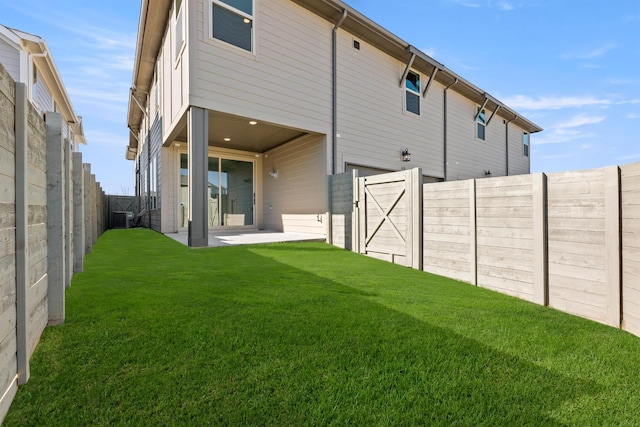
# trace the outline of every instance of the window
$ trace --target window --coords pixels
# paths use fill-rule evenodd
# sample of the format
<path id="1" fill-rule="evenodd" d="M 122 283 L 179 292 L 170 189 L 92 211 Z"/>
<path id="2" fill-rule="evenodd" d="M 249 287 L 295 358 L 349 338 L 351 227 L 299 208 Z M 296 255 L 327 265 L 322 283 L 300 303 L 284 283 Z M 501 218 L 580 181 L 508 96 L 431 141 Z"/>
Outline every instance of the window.
<path id="1" fill-rule="evenodd" d="M 524 132 L 523 135 L 523 153 L 524 157 L 529 157 L 529 156 L 530 134 L 528 132 Z"/>
<path id="2" fill-rule="evenodd" d="M 252 52 L 253 50 L 253 0 L 212 0 L 212 26 L 211 33 L 212 37 L 240 48 Z"/>
<path id="3" fill-rule="evenodd" d="M 38 95 L 38 71 L 35 65 L 35 64 L 32 65 L 33 71 L 33 77 L 32 75 L 33 83 L 32 97 L 34 103 L 36 102 Z"/>
<path id="4" fill-rule="evenodd" d="M 176 17 L 175 34 L 175 59 L 177 60 L 182 50 L 182 48 L 185 42 L 185 18 L 184 9 L 182 6 L 182 0 L 174 0 L 174 8 Z"/>
<path id="5" fill-rule="evenodd" d="M 406 106 L 405 104 L 406 111 L 413 113 L 420 116 L 420 75 L 414 72 L 409 71 L 407 75 L 405 80 L 406 98 Z"/>
<path id="6" fill-rule="evenodd" d="M 157 159 L 155 156 L 151 158 L 149 172 L 149 185 L 150 189 L 149 200 L 149 210 L 158 210 L 157 197 Z"/>
<path id="7" fill-rule="evenodd" d="M 478 139 L 485 140 L 486 123 L 486 119 L 485 110 L 481 110 L 478 108 L 479 113 L 476 120 L 477 124 L 477 131 L 476 135 Z"/>

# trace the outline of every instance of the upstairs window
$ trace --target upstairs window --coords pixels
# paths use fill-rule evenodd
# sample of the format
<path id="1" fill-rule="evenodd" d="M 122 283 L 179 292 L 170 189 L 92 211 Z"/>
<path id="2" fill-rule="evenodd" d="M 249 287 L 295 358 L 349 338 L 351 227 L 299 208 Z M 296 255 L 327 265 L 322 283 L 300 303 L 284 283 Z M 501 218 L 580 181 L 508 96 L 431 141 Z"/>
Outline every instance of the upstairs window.
<path id="1" fill-rule="evenodd" d="M 217 39 L 253 53 L 253 31 L 254 13 L 253 0 L 212 0 L 212 28 L 211 33 L 213 38 Z"/>
<path id="2" fill-rule="evenodd" d="M 530 135 L 528 132 L 524 132 L 523 135 L 523 153 L 524 157 L 529 157 Z"/>
<path id="3" fill-rule="evenodd" d="M 406 77 L 405 81 L 406 101 L 406 106 L 405 104 L 406 111 L 413 113 L 420 116 L 420 75 L 414 72 L 409 71 Z"/>
<path id="4" fill-rule="evenodd" d="M 476 120 L 477 124 L 476 136 L 478 139 L 485 140 L 486 128 L 486 119 L 485 110 L 480 110 Z"/>
<path id="5" fill-rule="evenodd" d="M 182 0 L 174 0 L 174 6 L 176 22 L 175 29 L 175 59 L 178 58 L 182 50 L 182 48 L 185 42 L 185 27 L 184 8 L 182 4 Z"/>

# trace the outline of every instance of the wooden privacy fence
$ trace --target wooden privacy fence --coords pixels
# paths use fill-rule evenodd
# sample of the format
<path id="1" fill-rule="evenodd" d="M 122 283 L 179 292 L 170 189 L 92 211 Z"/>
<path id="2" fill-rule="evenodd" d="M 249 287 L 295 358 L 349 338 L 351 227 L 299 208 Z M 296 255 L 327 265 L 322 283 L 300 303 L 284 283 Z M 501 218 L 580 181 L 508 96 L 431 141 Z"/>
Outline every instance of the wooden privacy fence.
<path id="1" fill-rule="evenodd" d="M 548 174 L 539 174 L 416 185 L 420 170 L 355 179 L 354 187 L 354 251 L 463 281 L 626 330 L 640 337 L 640 163 L 591 170 Z M 418 263 L 414 257 L 422 253 Z M 423 207 L 415 214 L 417 206 Z"/>
<path id="2" fill-rule="evenodd" d="M 57 113 L 46 113 L 46 121 L 27 100 L 27 86 L 13 81 L 4 68 L 0 65 L 0 425 L 4 418 L 20 384 L 29 380 L 29 362 L 45 326 L 64 322 L 65 316 L 65 289 L 70 286 L 72 274 L 82 271 L 85 252 L 89 252 L 106 225 L 104 194 L 90 171 L 90 165 L 82 163 L 82 153 L 72 152 L 70 142 L 64 137 L 62 116 Z"/>

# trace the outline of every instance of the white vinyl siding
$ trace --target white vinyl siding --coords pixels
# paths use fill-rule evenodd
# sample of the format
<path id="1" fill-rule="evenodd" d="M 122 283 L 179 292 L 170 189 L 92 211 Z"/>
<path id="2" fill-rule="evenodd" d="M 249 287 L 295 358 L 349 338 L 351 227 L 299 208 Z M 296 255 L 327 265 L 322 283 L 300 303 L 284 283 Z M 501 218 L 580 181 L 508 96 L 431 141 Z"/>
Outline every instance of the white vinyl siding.
<path id="1" fill-rule="evenodd" d="M 513 175 L 526 174 L 530 173 L 530 156 L 528 157 L 523 156 L 522 138 L 523 130 L 518 126 L 510 122 L 508 126 L 509 138 L 509 175 Z"/>
<path id="2" fill-rule="evenodd" d="M 54 102 L 53 97 L 49 88 L 47 87 L 43 78 L 39 71 L 37 73 L 37 82 L 33 86 L 33 103 L 37 110 L 41 113 L 46 112 L 50 112 L 54 111 Z"/>
<path id="3" fill-rule="evenodd" d="M 0 64 L 2 64 L 12 78 L 16 81 L 20 81 L 20 54 L 18 50 L 8 44 L 0 38 Z"/>
<path id="4" fill-rule="evenodd" d="M 193 49 L 192 67 L 193 89 L 190 94 L 191 105 L 321 133 L 331 133 L 331 24 L 287 0 L 277 0 L 257 3 L 255 9 L 255 56 L 243 54 L 237 48 L 209 38 L 208 33 L 209 25 L 208 0 L 200 0 L 196 11 L 197 45 Z"/>
<path id="5" fill-rule="evenodd" d="M 337 132 L 341 135 L 338 139 L 338 164 L 337 173 L 343 172 L 345 163 L 356 164 L 373 168 L 393 171 L 421 166 L 425 175 L 443 178 L 443 86 L 436 82 L 432 84 L 426 98 L 420 98 L 422 112 L 420 116 L 405 112 L 405 81 L 400 88 L 399 83 L 406 65 L 365 42 L 361 42 L 359 51 L 353 47 L 353 35 L 339 29 L 337 62 L 338 74 L 338 115 Z M 401 162 L 401 150 L 407 147 L 412 157 L 411 162 Z"/>
<path id="6" fill-rule="evenodd" d="M 457 180 L 486 177 L 485 171 L 491 171 L 491 176 L 501 176 L 506 175 L 506 155 L 505 126 L 503 122 L 498 116 L 494 116 L 489 125 L 485 127 L 485 141 L 476 138 L 477 124 L 473 119 L 477 113 L 477 104 L 449 88 L 447 95 L 447 112 L 448 180 Z M 492 111 L 486 110 L 487 120 Z"/>

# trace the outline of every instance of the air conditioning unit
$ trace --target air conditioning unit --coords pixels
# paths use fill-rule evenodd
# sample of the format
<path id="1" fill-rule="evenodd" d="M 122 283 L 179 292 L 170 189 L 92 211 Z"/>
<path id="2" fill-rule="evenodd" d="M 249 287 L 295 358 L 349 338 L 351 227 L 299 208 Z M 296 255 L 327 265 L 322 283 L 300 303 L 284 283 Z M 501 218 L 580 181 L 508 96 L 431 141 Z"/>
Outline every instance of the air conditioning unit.
<path id="1" fill-rule="evenodd" d="M 134 213 L 130 211 L 113 211 L 112 214 L 112 219 L 111 224 L 113 229 L 124 228 L 129 228 L 133 227 L 134 223 Z"/>

